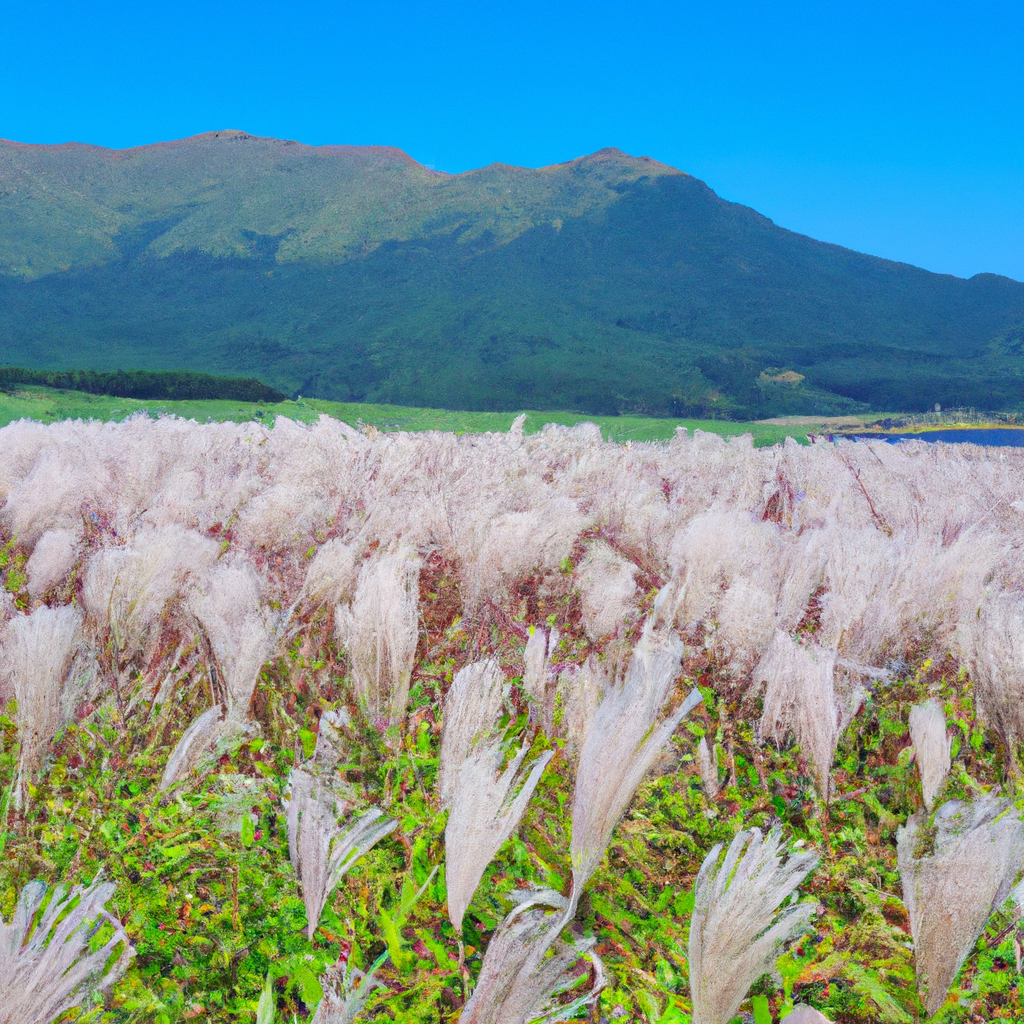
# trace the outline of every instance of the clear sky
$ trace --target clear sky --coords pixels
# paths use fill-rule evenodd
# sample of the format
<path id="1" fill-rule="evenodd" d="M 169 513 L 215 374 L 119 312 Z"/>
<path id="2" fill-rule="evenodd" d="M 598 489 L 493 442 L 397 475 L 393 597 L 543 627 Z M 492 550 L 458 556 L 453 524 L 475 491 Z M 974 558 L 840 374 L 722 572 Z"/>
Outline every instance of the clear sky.
<path id="1" fill-rule="evenodd" d="M 612 146 L 669 163 L 701 177 L 723 197 L 750 205 L 785 227 L 867 252 L 962 276 L 988 270 L 1024 280 L 1024 2 L 719 2 L 478 0 L 474 2 L 194 0 L 29 0 L 0 0 L 0 137 L 33 143 L 86 142 L 121 148 L 229 127 L 308 143 L 391 144 L 439 170 L 456 172 L 497 161 L 537 167 Z"/>

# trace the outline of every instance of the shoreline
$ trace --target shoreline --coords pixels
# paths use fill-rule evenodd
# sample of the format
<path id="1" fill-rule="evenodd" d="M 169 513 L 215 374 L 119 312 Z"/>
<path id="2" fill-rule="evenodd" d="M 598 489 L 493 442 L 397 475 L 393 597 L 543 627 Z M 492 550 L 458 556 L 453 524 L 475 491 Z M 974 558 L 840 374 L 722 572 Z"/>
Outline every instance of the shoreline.
<path id="1" fill-rule="evenodd" d="M 934 425 L 911 426 L 896 428 L 886 428 L 867 426 L 859 430 L 835 432 L 837 436 L 855 436 L 873 435 L 882 437 L 887 436 L 901 436 L 953 431 L 962 432 L 989 430 L 1024 431 L 1024 425 L 997 423 Z"/>

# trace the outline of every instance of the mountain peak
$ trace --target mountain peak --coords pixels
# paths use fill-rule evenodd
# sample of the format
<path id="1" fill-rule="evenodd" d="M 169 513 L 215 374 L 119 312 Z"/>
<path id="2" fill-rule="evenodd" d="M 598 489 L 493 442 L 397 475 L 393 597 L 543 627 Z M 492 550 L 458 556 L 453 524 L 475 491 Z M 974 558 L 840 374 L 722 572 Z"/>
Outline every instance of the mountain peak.
<path id="1" fill-rule="evenodd" d="M 13 211 L 15 224 L 0 236 L 0 271 L 25 279 L 106 262 L 145 235 L 145 250 L 156 257 L 194 250 L 222 257 L 249 257 L 272 243 L 254 243 L 253 238 L 278 239 L 271 245 L 279 261 L 348 259 L 384 242 L 455 232 L 464 243 L 500 245 L 541 224 L 560 224 L 618 201 L 624 189 L 643 180 L 681 172 L 645 157 L 635 158 L 613 148 L 540 169 L 498 164 L 451 175 L 425 168 L 402 150 L 389 146 L 309 145 L 293 140 L 259 136 L 236 129 L 222 129 L 175 140 L 118 150 L 72 143 L 56 147 L 0 143 L 0 192 L 20 198 Z M 43 214 L 43 207 L 53 202 L 65 212 L 59 218 Z"/>
<path id="2" fill-rule="evenodd" d="M 74 144 L 53 147 L 0 144 L 0 356 L 33 367 L 177 367 L 257 375 L 283 390 L 316 396 L 470 408 L 584 408 L 591 412 L 765 413 L 943 405 L 1014 406 L 1021 402 L 1024 285 L 986 274 L 966 281 L 858 254 L 783 230 L 749 208 L 723 201 L 701 182 L 666 164 L 611 147 L 540 169 L 497 164 L 457 174 L 434 173 L 392 146 L 313 146 L 226 129 L 160 144 L 117 151 Z"/>

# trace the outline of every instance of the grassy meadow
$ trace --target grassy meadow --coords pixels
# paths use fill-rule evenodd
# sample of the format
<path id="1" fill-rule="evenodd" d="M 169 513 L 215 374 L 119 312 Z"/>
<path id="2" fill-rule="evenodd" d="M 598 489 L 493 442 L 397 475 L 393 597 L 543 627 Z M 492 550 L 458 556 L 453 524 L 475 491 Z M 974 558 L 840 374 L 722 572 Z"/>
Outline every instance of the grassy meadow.
<path id="1" fill-rule="evenodd" d="M 116 421 L 144 411 L 151 416 L 172 415 L 200 422 L 245 422 L 255 420 L 271 425 L 279 415 L 300 422 L 313 422 L 323 413 L 353 425 L 360 423 L 385 431 L 411 431 L 442 430 L 466 433 L 507 432 L 518 412 L 474 412 L 416 408 L 391 405 L 335 402 L 304 398 L 272 405 L 222 400 L 172 401 L 128 399 L 36 387 L 0 391 L 0 428 L 21 418 L 49 422 L 74 419 Z M 727 437 L 751 433 L 756 447 L 780 443 L 790 436 L 805 444 L 809 435 L 876 419 L 880 414 L 853 416 L 832 420 L 807 417 L 777 422 L 742 422 L 722 420 L 677 419 L 630 416 L 591 416 L 583 413 L 526 411 L 524 433 L 537 433 L 547 422 L 568 426 L 584 422 L 598 423 L 607 441 L 668 441 L 680 425 L 690 431 L 697 429 Z"/>

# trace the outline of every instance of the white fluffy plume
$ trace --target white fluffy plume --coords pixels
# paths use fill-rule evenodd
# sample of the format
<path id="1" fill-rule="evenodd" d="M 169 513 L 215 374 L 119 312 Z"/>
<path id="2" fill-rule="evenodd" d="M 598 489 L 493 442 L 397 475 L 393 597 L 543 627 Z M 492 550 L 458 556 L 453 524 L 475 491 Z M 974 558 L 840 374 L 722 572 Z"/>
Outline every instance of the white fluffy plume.
<path id="1" fill-rule="evenodd" d="M 720 789 L 718 769 L 717 747 L 709 747 L 706 737 L 702 737 L 698 746 L 697 760 L 702 786 L 708 799 L 712 801 L 716 800 Z"/>
<path id="2" fill-rule="evenodd" d="M 168 759 L 160 784 L 160 790 L 167 790 L 186 775 L 196 764 L 207 750 L 225 734 L 226 726 L 223 705 L 219 703 L 209 708 L 193 720 L 185 730 Z"/>
<path id="3" fill-rule="evenodd" d="M 581 595 L 582 617 L 587 634 L 594 640 L 615 632 L 634 613 L 637 588 L 635 577 L 637 567 L 615 551 L 606 542 L 598 541 L 591 544 L 584 558 L 576 568 L 574 578 Z"/>
<path id="4" fill-rule="evenodd" d="M 530 748 L 525 743 L 506 760 L 508 746 L 498 725 L 502 709 L 503 679 L 495 661 L 487 661 L 467 666 L 458 672 L 445 700 L 438 784 L 441 800 L 449 813 L 445 834 L 449 918 L 459 933 L 464 914 L 487 866 L 520 821 L 553 751 L 544 752 L 526 772 L 523 765 Z"/>
<path id="5" fill-rule="evenodd" d="M 791 1024 L 831 1024 L 830 1020 L 817 1010 L 805 1004 L 798 1004 L 786 1019 Z"/>
<path id="6" fill-rule="evenodd" d="M 554 733 L 565 740 L 565 755 L 569 758 L 575 758 L 582 748 L 591 722 L 600 704 L 603 693 L 607 690 L 610 672 L 592 655 L 582 666 L 569 665 L 559 674 L 556 693 L 556 702 L 561 706 L 561 720 Z"/>
<path id="7" fill-rule="evenodd" d="M 941 789 L 951 766 L 951 739 L 947 733 L 945 715 L 940 705 L 933 699 L 912 707 L 909 716 L 909 729 L 921 778 L 923 799 L 927 810 L 932 809 L 935 798 Z"/>
<path id="8" fill-rule="evenodd" d="M 108 988 L 121 976 L 135 952 L 120 922 L 104 908 L 116 888 L 113 883 L 101 882 L 97 877 L 88 887 L 77 886 L 69 893 L 57 886 L 33 928 L 33 923 L 45 896 L 46 886 L 40 881 L 29 882 L 22 891 L 11 922 L 7 925 L 0 921 L 0 1024 L 48 1024 L 58 1016 L 88 1000 L 94 992 Z M 113 933 L 98 949 L 89 950 L 95 924 L 104 921 L 113 926 Z M 119 946 L 120 952 L 113 964 L 107 966 Z"/>
<path id="9" fill-rule="evenodd" d="M 357 571 L 355 546 L 336 538 L 327 541 L 316 552 L 307 572 L 300 598 L 318 605 L 336 606 L 343 599 L 350 599 L 356 583 Z"/>
<path id="10" fill-rule="evenodd" d="M 161 617 L 173 602 L 186 596 L 195 582 L 214 565 L 219 553 L 219 546 L 209 538 L 177 526 L 166 526 L 158 528 L 146 527 L 139 530 L 129 544 L 102 548 L 89 559 L 86 567 L 82 599 L 88 617 L 109 643 L 118 665 L 145 651 L 154 639 Z"/>
<path id="11" fill-rule="evenodd" d="M 782 741 L 789 732 L 793 733 L 812 764 L 820 797 L 827 802 L 830 795 L 830 771 L 844 715 L 835 690 L 836 653 L 798 644 L 786 634 L 778 631 L 754 672 L 754 683 L 766 685 L 760 732 L 765 739 Z"/>
<path id="12" fill-rule="evenodd" d="M 418 588 L 420 559 L 411 548 L 401 544 L 393 550 L 375 555 L 365 562 L 359 572 L 354 597 L 350 606 L 339 605 L 335 613 L 336 632 L 339 640 L 348 650 L 357 697 L 365 712 L 377 721 L 396 727 L 404 717 L 418 638 Z"/>
<path id="13" fill-rule="evenodd" d="M 311 941 L 328 897 L 348 870 L 381 839 L 397 827 L 397 822 L 384 817 L 379 809 L 373 808 L 362 813 L 352 813 L 353 805 L 309 774 L 295 769 L 291 774 L 286 800 L 290 860 L 299 880 L 307 913 L 307 932 Z"/>
<path id="14" fill-rule="evenodd" d="M 497 928 L 488 946 L 476 987 L 460 1018 L 462 1024 L 548 1024 L 568 1020 L 594 999 L 604 984 L 602 962 L 592 950 L 593 939 L 568 944 L 558 938 L 562 918 L 528 901 L 512 911 Z M 552 996 L 577 985 L 580 979 L 566 973 L 588 951 L 594 968 L 594 982 L 589 991 L 563 1006 L 549 1006 Z"/>
<path id="15" fill-rule="evenodd" d="M 940 806 L 933 815 L 934 838 L 930 843 L 923 831 L 929 819 L 918 811 L 897 834 L 897 850 L 904 902 L 908 910 L 914 946 L 918 982 L 929 1016 L 937 1012 L 964 961 L 985 926 L 993 910 L 1004 902 L 1024 861 L 1024 824 L 1008 802 L 988 795 L 968 803 L 952 800 Z"/>
<path id="16" fill-rule="evenodd" d="M 259 673 L 275 649 L 281 621 L 261 602 L 258 577 L 250 564 L 219 564 L 189 594 L 190 608 L 208 638 L 213 655 L 209 670 L 215 703 L 188 726 L 170 756 L 161 781 L 161 789 L 167 789 L 184 776 L 207 750 L 217 742 L 249 729 L 248 714 Z"/>
<path id="17" fill-rule="evenodd" d="M 818 861 L 815 852 L 791 853 L 782 861 L 781 830 L 776 828 L 764 839 L 758 829 L 737 833 L 721 862 L 722 844 L 716 845 L 705 858 L 695 883 L 695 905 L 691 920 L 688 952 L 694 1024 L 726 1024 L 735 1016 L 752 982 L 772 968 L 785 943 L 806 931 L 813 913 L 813 905 L 806 903 L 791 904 L 779 912 L 780 908 Z"/>
<path id="18" fill-rule="evenodd" d="M 683 642 L 656 630 L 651 619 L 634 651 L 624 678 L 609 689 L 591 719 L 580 754 L 573 800 L 571 849 L 574 899 L 578 896 L 600 862 L 614 830 L 653 761 L 684 716 L 702 699 L 695 687 L 679 708 L 658 724 L 658 719 L 670 696 L 681 663 Z"/>
<path id="19" fill-rule="evenodd" d="M 273 652 L 276 644 L 279 624 L 273 613 L 261 600 L 259 579 L 251 564 L 239 561 L 235 563 L 219 564 L 192 594 L 190 607 L 208 637 L 215 657 L 215 693 L 226 706 L 229 719 L 240 720 L 246 716 L 260 671 Z"/>
<path id="20" fill-rule="evenodd" d="M 531 700 L 530 711 L 531 720 L 540 725 L 548 734 L 552 732 L 554 704 L 554 686 L 556 681 L 550 664 L 553 652 L 559 641 L 559 631 L 553 628 L 549 631 L 537 626 L 528 638 L 524 653 L 523 689 Z"/>
<path id="21" fill-rule="evenodd" d="M 82 616 L 75 607 L 50 608 L 41 606 L 28 615 L 17 616 L 8 624 L 0 654 L 0 671 L 9 677 L 17 702 L 17 720 L 21 749 L 18 773 L 36 770 L 45 750 L 67 718 L 67 693 L 79 649 Z"/>
<path id="22" fill-rule="evenodd" d="M 351 1024 L 363 1008 L 372 991 L 382 984 L 374 978 L 373 968 L 365 973 L 346 963 L 344 968 L 336 966 L 329 968 L 319 979 L 323 991 L 323 995 L 310 1024 Z M 264 1022 L 257 1020 L 257 1024 Z"/>
<path id="23" fill-rule="evenodd" d="M 80 540 L 76 531 L 69 529 L 53 529 L 44 533 L 36 544 L 26 565 L 27 587 L 30 596 L 34 600 L 38 600 L 67 576 L 74 566 L 80 554 Z"/>
<path id="24" fill-rule="evenodd" d="M 970 611 L 959 624 L 960 644 L 973 677 L 980 711 L 1008 748 L 1024 740 L 1024 595 L 1015 591 L 990 596 Z"/>

